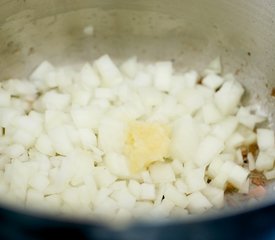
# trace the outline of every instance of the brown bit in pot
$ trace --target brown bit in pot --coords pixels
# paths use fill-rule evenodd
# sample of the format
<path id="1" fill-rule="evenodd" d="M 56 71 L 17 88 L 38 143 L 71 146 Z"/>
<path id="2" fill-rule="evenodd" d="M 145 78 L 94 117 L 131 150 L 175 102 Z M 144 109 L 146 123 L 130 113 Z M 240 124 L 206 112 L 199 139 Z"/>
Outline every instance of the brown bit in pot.
<path id="1" fill-rule="evenodd" d="M 225 193 L 232 193 L 237 191 L 237 190 L 232 184 L 228 183 L 225 190 Z"/>
<path id="2" fill-rule="evenodd" d="M 248 146 L 248 152 L 250 152 L 255 158 L 256 154 L 257 156 L 258 154 L 259 149 L 257 144 L 255 143 Z"/>
<path id="3" fill-rule="evenodd" d="M 241 151 L 244 163 L 248 163 L 248 158 L 247 160 L 248 153 L 251 153 L 255 158 L 258 155 L 259 149 L 257 144 L 255 143 L 252 144 L 248 146 L 243 146 L 241 147 Z"/>
<path id="4" fill-rule="evenodd" d="M 267 181 L 267 180 L 263 173 L 256 171 L 252 171 L 250 175 L 251 183 L 257 186 L 265 186 Z"/>
<path id="5" fill-rule="evenodd" d="M 272 88 L 271 95 L 273 97 L 275 97 L 275 88 Z"/>
<path id="6" fill-rule="evenodd" d="M 244 163 L 247 163 L 248 161 L 247 157 L 248 155 L 248 148 L 246 146 L 242 146 L 244 147 L 241 147 L 241 151 Z"/>
<path id="7" fill-rule="evenodd" d="M 203 78 L 202 76 L 198 79 L 197 84 L 202 84 Z"/>

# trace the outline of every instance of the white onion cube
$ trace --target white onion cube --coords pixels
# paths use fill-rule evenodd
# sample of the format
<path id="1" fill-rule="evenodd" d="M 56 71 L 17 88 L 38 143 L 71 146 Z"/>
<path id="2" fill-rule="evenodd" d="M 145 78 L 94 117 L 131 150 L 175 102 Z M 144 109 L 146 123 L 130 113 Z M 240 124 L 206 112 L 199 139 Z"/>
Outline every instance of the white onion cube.
<path id="1" fill-rule="evenodd" d="M 133 196 L 135 196 L 138 200 L 140 197 L 141 189 L 141 185 L 136 181 L 131 179 L 130 181 L 129 179 L 129 183 L 128 186 L 129 190 Z"/>
<path id="2" fill-rule="evenodd" d="M 256 143 L 257 139 L 257 137 L 256 133 L 255 133 L 250 129 L 242 125 L 239 125 L 236 130 L 239 133 L 243 136 L 244 140 L 243 144 L 246 145 L 250 145 Z"/>
<path id="3" fill-rule="evenodd" d="M 73 120 L 77 128 L 94 128 L 98 126 L 98 123 L 101 116 L 101 112 L 100 109 L 84 107 L 80 108 L 72 109 L 70 113 Z"/>
<path id="4" fill-rule="evenodd" d="M 0 107 L 8 107 L 10 104 L 11 96 L 9 92 L 5 91 L 0 89 Z"/>
<path id="5" fill-rule="evenodd" d="M 144 104 L 145 106 L 150 107 L 159 105 L 162 101 L 163 100 L 163 96 L 161 92 L 158 91 L 154 88 L 149 87 L 147 88 L 143 88 L 140 92 L 139 90 L 139 95 L 141 100 Z"/>
<path id="6" fill-rule="evenodd" d="M 102 150 L 106 152 L 122 152 L 123 146 L 124 146 L 125 136 L 125 124 L 121 121 L 109 118 L 104 118 L 106 119 L 103 119 L 98 129 L 98 143 Z"/>
<path id="7" fill-rule="evenodd" d="M 205 70 L 203 71 L 203 75 L 214 74 L 221 74 L 222 70 L 221 60 L 220 57 L 216 57 L 215 59 L 211 61 Z"/>
<path id="8" fill-rule="evenodd" d="M 238 105 L 244 92 L 242 85 L 238 82 L 234 80 L 232 80 L 224 83 L 220 89 L 215 94 L 215 98 L 214 96 L 215 102 L 216 104 L 223 114 L 226 115 L 231 114 L 235 112 Z"/>
<path id="9" fill-rule="evenodd" d="M 59 126 L 69 122 L 70 120 L 69 115 L 61 111 L 51 110 L 46 110 L 44 116 L 44 122 L 45 122 L 44 126 L 47 131 L 51 129 Z"/>
<path id="10" fill-rule="evenodd" d="M 185 208 L 188 204 L 188 200 L 185 194 L 180 193 L 174 186 L 169 184 L 166 188 L 164 194 L 165 199 L 169 199 L 170 201 L 174 202 L 174 204 L 180 207 Z"/>
<path id="11" fill-rule="evenodd" d="M 18 144 L 20 144 L 27 148 L 31 147 L 34 143 L 36 139 L 36 136 L 32 133 L 28 131 L 20 129 L 16 131 L 13 136 L 13 141 Z"/>
<path id="12" fill-rule="evenodd" d="M 94 91 L 94 97 L 97 98 L 102 99 L 106 99 L 110 101 L 113 101 L 115 96 L 113 89 L 109 88 L 96 88 Z"/>
<path id="13" fill-rule="evenodd" d="M 26 149 L 24 148 L 25 147 L 19 144 L 14 144 L 9 146 L 8 146 L 5 151 L 5 155 L 6 153 L 9 157 L 14 158 L 16 158 L 20 156 L 21 155 L 26 152 Z"/>
<path id="14" fill-rule="evenodd" d="M 155 218 L 163 218 L 168 217 L 171 211 L 175 205 L 172 201 L 168 199 L 164 199 L 161 203 L 157 205 L 151 210 L 150 214 Z"/>
<path id="15" fill-rule="evenodd" d="M 45 61 L 41 63 L 33 72 L 30 77 L 31 80 L 34 81 L 43 81 L 46 77 L 49 72 L 54 71 L 54 68 L 52 64 L 47 61 Z"/>
<path id="16" fill-rule="evenodd" d="M 266 118 L 256 115 L 252 115 L 247 108 L 241 107 L 240 108 L 237 114 L 237 117 L 240 123 L 249 128 L 253 130 L 254 129 L 256 124 L 264 121 L 265 119 Z"/>
<path id="17" fill-rule="evenodd" d="M 106 168 L 102 167 L 97 167 L 94 169 L 95 175 L 94 175 L 97 185 L 99 188 L 106 187 L 110 186 L 114 181 L 115 183 L 116 177 L 112 174 Z"/>
<path id="18" fill-rule="evenodd" d="M 5 82 L 6 83 L 5 87 L 8 92 L 12 95 L 17 96 L 19 96 L 25 99 L 31 99 L 33 100 L 37 92 L 36 86 L 31 82 L 30 81 L 21 79 L 22 80 L 16 79 L 12 79 Z"/>
<path id="19" fill-rule="evenodd" d="M 261 151 L 260 152 L 256 160 L 256 168 L 258 171 L 269 170 L 273 168 L 274 162 L 274 158 L 266 153 Z"/>
<path id="20" fill-rule="evenodd" d="M 167 183 L 175 181 L 175 176 L 172 168 L 170 164 L 162 163 L 156 163 L 152 165 L 151 165 L 149 169 L 150 173 L 153 183 Z"/>
<path id="21" fill-rule="evenodd" d="M 152 179 L 150 174 L 148 170 L 145 170 L 141 172 L 140 175 L 142 179 L 143 182 L 146 183 L 152 183 Z"/>
<path id="22" fill-rule="evenodd" d="M 202 191 L 202 192 L 215 207 L 219 208 L 223 207 L 224 203 L 224 191 L 221 189 L 214 187 L 210 185 L 207 185 Z"/>
<path id="23" fill-rule="evenodd" d="M 238 165 L 235 165 L 232 169 L 230 173 L 229 172 L 228 182 L 230 183 L 234 186 L 239 189 L 243 186 L 246 181 L 249 174 L 249 171 Z"/>
<path id="24" fill-rule="evenodd" d="M 180 102 L 184 105 L 190 114 L 194 114 L 197 111 L 203 106 L 204 102 L 204 97 L 195 89 L 188 89 L 183 92 L 180 98 Z"/>
<path id="25" fill-rule="evenodd" d="M 225 161 L 220 168 L 214 179 L 211 181 L 211 185 L 213 186 L 221 189 L 225 189 L 227 181 L 228 181 L 229 175 L 234 167 L 236 165 L 231 161 Z"/>
<path id="26" fill-rule="evenodd" d="M 112 152 L 113 153 L 107 153 L 105 156 L 104 160 L 106 164 L 106 165 L 111 173 L 119 177 L 128 177 L 130 174 L 128 166 L 127 160 L 124 155 Z"/>
<path id="27" fill-rule="evenodd" d="M 50 140 L 51 138 L 52 145 L 56 153 L 58 153 L 62 155 L 66 155 L 71 152 L 73 151 L 73 147 L 72 143 L 69 138 L 68 133 L 65 127 L 60 127 L 62 126 L 51 129 L 48 133 Z"/>
<path id="28" fill-rule="evenodd" d="M 209 209 L 213 206 L 209 200 L 200 192 L 195 192 L 187 196 L 189 203 L 187 207 L 190 212 L 193 213 L 202 213 Z"/>
<path id="29" fill-rule="evenodd" d="M 264 172 L 264 176 L 265 176 L 267 180 L 275 179 L 275 169 L 272 170 Z"/>
<path id="30" fill-rule="evenodd" d="M 92 130 L 83 128 L 81 129 L 79 129 L 78 132 L 80 140 L 81 143 L 84 149 L 91 149 L 95 146 L 97 145 L 97 138 L 95 134 Z"/>
<path id="31" fill-rule="evenodd" d="M 222 84 L 224 82 L 223 78 L 215 74 L 211 74 L 207 75 L 202 81 L 202 84 L 210 88 L 215 90 L 219 88 Z"/>
<path id="32" fill-rule="evenodd" d="M 202 107 L 203 118 L 205 123 L 209 124 L 216 123 L 222 119 L 223 117 L 218 108 L 212 103 L 208 103 Z"/>
<path id="33" fill-rule="evenodd" d="M 171 82 L 171 78 L 173 70 L 172 63 L 173 62 L 159 62 L 155 64 L 154 79 L 154 84 L 157 89 L 161 91 L 168 91 L 170 90 Z"/>
<path id="34" fill-rule="evenodd" d="M 224 149 L 224 145 L 222 141 L 219 139 L 215 137 L 211 136 L 207 136 L 200 144 L 198 148 L 195 161 L 198 166 L 200 167 L 207 166 L 215 156 L 216 156 Z"/>
<path id="35" fill-rule="evenodd" d="M 73 82 L 77 76 L 78 79 L 78 76 L 74 70 L 67 66 L 59 69 L 58 69 L 57 73 L 57 77 L 56 78 L 58 87 L 61 92 L 70 92 L 70 90 L 72 87 Z"/>
<path id="36" fill-rule="evenodd" d="M 196 168 L 198 169 L 194 169 L 190 170 L 186 173 L 185 180 L 188 187 L 189 193 L 195 192 L 200 190 L 204 188 L 206 185 L 206 183 L 204 179 L 205 173 L 205 169 L 203 168 Z"/>
<path id="37" fill-rule="evenodd" d="M 187 116 L 177 120 L 173 128 L 171 142 L 171 153 L 172 157 L 178 159 L 183 162 L 186 162 L 194 160 L 195 155 L 197 152 L 198 145 L 199 143 L 199 139 L 197 127 L 196 123 L 193 120 L 191 116 Z"/>
<path id="38" fill-rule="evenodd" d="M 90 89 L 93 89 L 100 85 L 100 80 L 97 74 L 89 63 L 86 63 L 82 68 L 80 72 L 80 76 L 82 84 L 86 87 Z"/>
<path id="39" fill-rule="evenodd" d="M 182 163 L 182 162 L 177 159 L 174 159 L 171 164 L 171 166 L 173 170 L 176 175 L 181 174 L 183 171 L 184 167 Z"/>
<path id="40" fill-rule="evenodd" d="M 55 152 L 54 151 L 51 140 L 47 134 L 41 134 L 38 138 L 35 145 L 36 149 L 42 153 L 48 155 L 53 156 Z"/>
<path id="41" fill-rule="evenodd" d="M 94 30 L 93 26 L 89 25 L 88 25 L 84 27 L 83 32 L 85 34 L 89 36 L 93 35 L 94 31 Z"/>
<path id="42" fill-rule="evenodd" d="M 32 188 L 38 191 L 43 192 L 48 185 L 49 185 L 49 181 L 48 177 L 43 175 L 40 173 L 33 175 L 30 180 L 29 183 Z"/>
<path id="43" fill-rule="evenodd" d="M 17 117 L 21 115 L 21 112 L 15 109 L 9 108 L 0 108 L 0 126 L 3 128 L 5 128 L 10 124 L 16 119 L 17 119 Z"/>
<path id="44" fill-rule="evenodd" d="M 126 75 L 126 76 L 130 78 L 134 78 L 138 70 L 138 66 L 137 59 L 136 57 L 131 57 L 133 58 L 130 58 L 124 62 L 122 64 L 120 68 L 121 68 L 122 73 Z"/>
<path id="45" fill-rule="evenodd" d="M 31 112 L 28 116 L 21 116 L 16 118 L 13 124 L 15 125 L 13 126 L 23 130 L 24 130 L 35 136 L 35 137 L 39 135 L 41 132 L 43 128 L 43 120 L 42 115 L 39 114 L 35 112 Z"/>
<path id="46" fill-rule="evenodd" d="M 235 148 L 240 147 L 242 144 L 243 146 L 244 141 L 244 137 L 239 133 L 238 132 L 234 132 L 227 140 L 225 144 L 227 149 L 231 150 Z"/>
<path id="47" fill-rule="evenodd" d="M 71 94 L 72 100 L 72 105 L 75 106 L 87 106 L 92 96 L 92 94 L 90 90 L 81 89 L 78 87 L 74 87 L 72 90 L 72 96 Z"/>
<path id="48" fill-rule="evenodd" d="M 155 187 L 153 184 L 146 183 L 142 183 L 144 184 L 141 184 L 141 188 L 140 197 L 141 200 L 154 200 L 156 196 Z"/>
<path id="49" fill-rule="evenodd" d="M 113 193 L 112 194 L 111 196 L 117 203 L 121 208 L 132 209 L 134 207 L 136 200 L 136 198 L 132 195 L 125 189 L 120 189 L 122 190 L 118 190 Z"/>
<path id="50" fill-rule="evenodd" d="M 182 76 L 184 79 L 184 83 L 187 88 L 191 88 L 195 87 L 195 86 L 199 79 L 199 76 L 197 72 L 193 70 L 189 71 L 183 74 Z"/>
<path id="51" fill-rule="evenodd" d="M 105 55 L 101 57 L 94 62 L 95 66 L 97 69 L 103 80 L 104 86 L 110 87 L 113 86 L 118 85 L 123 79 L 121 75 L 119 70 L 108 55 Z"/>
<path id="52" fill-rule="evenodd" d="M 275 140 L 274 139 L 274 131 L 269 129 L 264 129 L 260 128 L 262 129 L 257 129 L 257 143 L 259 147 L 260 150 L 268 150 L 266 149 L 270 148 L 274 147 Z"/>
<path id="53" fill-rule="evenodd" d="M 249 171 L 251 171 L 255 170 L 256 166 L 255 159 L 252 153 L 249 152 L 247 156 L 249 167 L 248 165 Z"/>
<path id="54" fill-rule="evenodd" d="M 237 121 L 236 117 L 226 117 L 222 122 L 218 123 L 213 126 L 212 134 L 223 141 L 226 141 L 230 136 L 236 129 L 238 125 L 238 121 Z"/>
<path id="55" fill-rule="evenodd" d="M 57 93 L 56 91 L 48 91 L 42 98 L 42 102 L 47 110 L 63 110 L 67 108 L 69 106 L 70 102 L 70 95 L 66 94 Z"/>
<path id="56" fill-rule="evenodd" d="M 181 179 L 178 179 L 177 181 L 176 179 L 175 186 L 180 193 L 185 194 L 189 193 L 188 187 L 185 181 Z"/>

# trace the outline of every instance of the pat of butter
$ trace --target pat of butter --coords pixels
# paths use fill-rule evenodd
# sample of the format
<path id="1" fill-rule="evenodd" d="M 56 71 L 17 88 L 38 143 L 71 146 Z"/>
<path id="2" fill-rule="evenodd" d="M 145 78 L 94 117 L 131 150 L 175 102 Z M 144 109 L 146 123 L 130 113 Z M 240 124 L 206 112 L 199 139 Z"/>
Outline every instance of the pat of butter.
<path id="1" fill-rule="evenodd" d="M 124 151 L 127 158 L 128 158 L 130 170 L 133 174 L 141 171 L 152 163 L 156 161 L 162 161 L 164 157 L 168 157 L 170 141 L 169 134 L 170 136 L 170 131 L 167 125 L 162 124 L 158 123 L 154 123 L 138 121 L 134 121 L 129 123 L 127 133 Z"/>

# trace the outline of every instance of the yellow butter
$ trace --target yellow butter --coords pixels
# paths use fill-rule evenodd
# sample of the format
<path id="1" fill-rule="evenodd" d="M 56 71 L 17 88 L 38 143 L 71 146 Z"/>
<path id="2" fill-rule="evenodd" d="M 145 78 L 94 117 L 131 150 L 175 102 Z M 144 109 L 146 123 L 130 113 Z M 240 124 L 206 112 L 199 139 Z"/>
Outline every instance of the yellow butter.
<path id="1" fill-rule="evenodd" d="M 152 163 L 156 161 L 161 161 L 164 157 L 168 157 L 170 141 L 169 134 L 170 136 L 170 131 L 167 125 L 162 124 L 154 122 L 153 123 L 140 121 L 134 121 L 129 123 L 127 133 L 124 152 L 127 158 L 128 158 L 130 170 L 132 173 L 136 173 L 144 169 Z"/>

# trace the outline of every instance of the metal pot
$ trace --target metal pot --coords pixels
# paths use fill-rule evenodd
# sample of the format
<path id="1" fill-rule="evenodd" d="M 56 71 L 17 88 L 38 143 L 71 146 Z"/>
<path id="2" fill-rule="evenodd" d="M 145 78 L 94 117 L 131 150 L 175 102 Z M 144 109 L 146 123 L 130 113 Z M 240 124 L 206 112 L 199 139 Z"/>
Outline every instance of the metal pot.
<path id="1" fill-rule="evenodd" d="M 192 67 L 200 70 L 214 57 L 221 56 L 224 64 L 224 72 L 234 72 L 248 91 L 246 101 L 258 101 L 271 115 L 274 124 L 275 102 L 270 93 L 275 85 L 275 3 L 271 0 L 262 1 L 252 0 L 248 1 L 242 0 L 197 0 L 193 1 L 185 0 L 83 0 L 79 1 L 67 0 L 0 0 L 0 80 L 17 77 L 21 78 L 28 75 L 33 68 L 43 60 L 46 59 L 57 65 L 61 65 L 93 60 L 106 52 L 118 60 L 134 55 L 143 61 L 168 60 L 172 59 L 178 69 Z M 57 219 L 4 207 L 0 209 L 1 228 L 0 235 L 1 239 L 45 239 L 59 236 L 73 238 L 96 239 L 230 239 L 238 237 L 258 239 L 275 239 L 275 225 L 272 220 L 275 213 L 274 195 L 271 194 L 268 198 L 252 208 L 219 213 L 215 215 L 175 221 L 152 223 L 135 223 L 123 229 L 117 230 L 100 223 L 65 219 Z M 83 29 L 92 24 L 95 33 L 91 36 L 84 33 Z"/>

